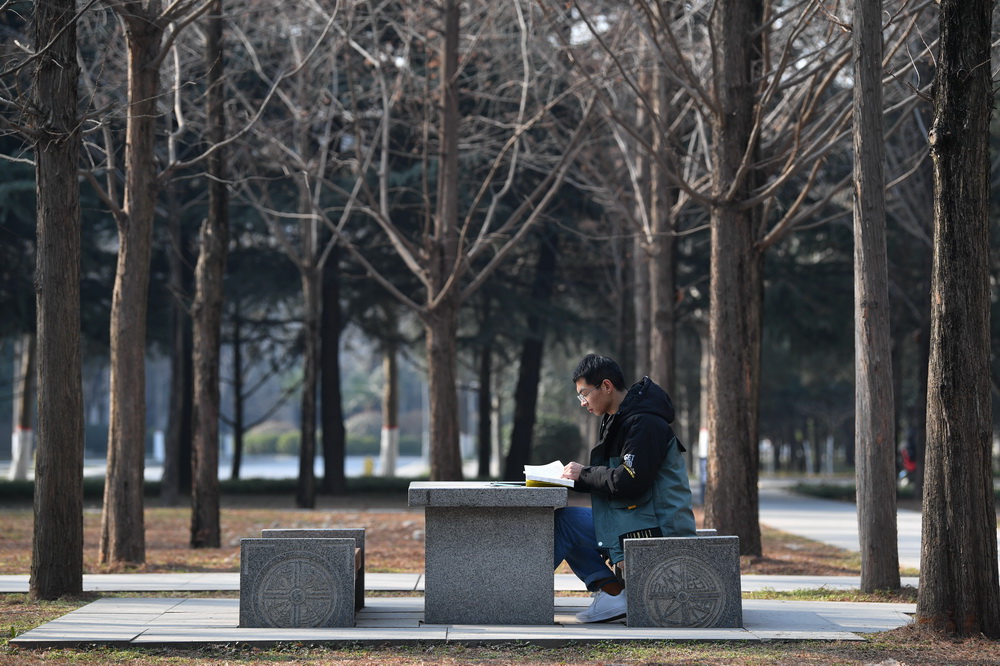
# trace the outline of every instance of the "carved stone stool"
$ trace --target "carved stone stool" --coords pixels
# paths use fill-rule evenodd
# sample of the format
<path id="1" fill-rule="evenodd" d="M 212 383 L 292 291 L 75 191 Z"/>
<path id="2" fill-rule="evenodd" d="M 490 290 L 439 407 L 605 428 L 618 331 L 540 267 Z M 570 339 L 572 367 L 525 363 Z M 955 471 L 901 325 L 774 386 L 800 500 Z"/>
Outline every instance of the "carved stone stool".
<path id="1" fill-rule="evenodd" d="M 706 628 L 742 628 L 742 605 L 739 560 L 739 539 L 735 536 L 705 536 L 626 539 L 624 544 L 627 597 L 627 625 L 631 627 Z"/>
<path id="2" fill-rule="evenodd" d="M 345 527 L 343 528 L 277 528 L 263 529 L 261 535 L 265 538 L 354 538 L 356 547 L 360 550 L 360 562 L 357 568 L 355 579 L 355 610 L 359 611 L 365 607 L 365 527 Z"/>
<path id="3" fill-rule="evenodd" d="M 315 627 L 353 627 L 355 623 L 355 575 L 360 562 L 360 553 L 353 538 L 262 538 L 241 540 L 240 590 L 240 627 L 310 628 Z"/>

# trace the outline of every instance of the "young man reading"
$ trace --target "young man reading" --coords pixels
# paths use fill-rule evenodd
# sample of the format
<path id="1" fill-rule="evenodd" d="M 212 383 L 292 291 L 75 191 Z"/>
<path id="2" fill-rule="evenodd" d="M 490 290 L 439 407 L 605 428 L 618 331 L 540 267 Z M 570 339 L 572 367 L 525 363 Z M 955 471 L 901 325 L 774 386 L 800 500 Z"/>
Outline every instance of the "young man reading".
<path id="1" fill-rule="evenodd" d="M 591 493 L 592 508 L 570 507 L 560 509 L 555 512 L 555 568 L 564 560 L 595 595 L 590 607 L 576 616 L 580 622 L 601 622 L 621 618 L 626 614 L 626 590 L 604 560 L 615 566 L 624 560 L 623 540 L 627 538 L 695 535 L 695 523 L 691 505 L 691 493 L 682 454 L 685 450 L 671 428 L 674 412 L 670 398 L 663 389 L 646 377 L 627 389 L 621 367 L 610 358 L 589 354 L 581 360 L 573 375 L 578 399 L 589 412 L 601 418 L 598 442 L 591 452 L 589 465 L 572 462 L 565 466 L 562 477 L 574 480 L 574 490 Z"/>

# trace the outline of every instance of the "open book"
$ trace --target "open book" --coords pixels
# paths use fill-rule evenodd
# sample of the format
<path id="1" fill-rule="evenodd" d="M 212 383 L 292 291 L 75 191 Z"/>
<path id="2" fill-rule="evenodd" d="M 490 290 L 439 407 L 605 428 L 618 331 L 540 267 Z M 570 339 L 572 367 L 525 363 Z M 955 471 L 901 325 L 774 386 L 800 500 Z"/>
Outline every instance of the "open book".
<path id="1" fill-rule="evenodd" d="M 545 465 L 524 465 L 524 471 L 526 482 L 526 486 L 532 487 L 545 486 L 561 486 L 573 488 L 575 483 L 572 479 L 560 478 L 565 466 L 561 461 L 554 461 Z"/>

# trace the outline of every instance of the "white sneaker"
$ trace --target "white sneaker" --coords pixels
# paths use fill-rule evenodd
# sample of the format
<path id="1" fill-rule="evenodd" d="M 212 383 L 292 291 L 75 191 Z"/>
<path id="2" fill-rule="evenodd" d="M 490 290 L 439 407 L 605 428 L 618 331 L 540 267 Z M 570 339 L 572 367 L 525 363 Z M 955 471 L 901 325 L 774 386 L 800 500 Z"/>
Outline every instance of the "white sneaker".
<path id="1" fill-rule="evenodd" d="M 580 622 L 585 623 L 604 622 L 625 617 L 627 606 L 626 590 L 622 590 L 618 595 L 614 596 L 600 590 L 594 595 L 593 601 L 587 609 L 577 614 L 576 619 Z"/>

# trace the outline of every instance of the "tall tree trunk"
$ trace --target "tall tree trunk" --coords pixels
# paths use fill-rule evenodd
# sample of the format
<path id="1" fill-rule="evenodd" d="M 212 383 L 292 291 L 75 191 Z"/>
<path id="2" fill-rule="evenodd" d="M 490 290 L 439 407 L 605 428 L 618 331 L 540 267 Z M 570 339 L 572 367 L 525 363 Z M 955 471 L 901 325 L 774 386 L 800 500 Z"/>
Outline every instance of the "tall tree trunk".
<path id="1" fill-rule="evenodd" d="M 15 348 L 18 353 L 18 371 L 14 401 L 12 448 L 12 458 L 8 476 L 9 480 L 28 480 L 28 470 L 32 467 L 35 445 L 35 440 L 33 427 L 36 400 L 37 368 L 37 344 L 35 332 L 22 334 L 19 345 Z"/>
<path id="2" fill-rule="evenodd" d="M 671 211 L 676 197 L 674 188 L 670 187 L 665 172 L 669 163 L 669 149 L 662 129 L 669 121 L 668 81 L 658 66 L 652 92 L 655 111 L 661 122 L 654 128 L 653 143 L 653 152 L 660 157 L 650 163 L 650 221 L 653 234 L 652 260 L 649 267 L 651 313 L 650 360 L 649 366 L 645 372 L 672 396 L 676 390 L 675 350 L 676 346 L 676 239 Z"/>
<path id="3" fill-rule="evenodd" d="M 711 455 L 708 466 L 709 481 L 705 507 L 705 522 L 722 534 L 739 536 L 741 554 L 761 555 L 761 544 L 758 511 L 758 406 L 763 270 L 763 255 L 756 242 L 758 211 L 740 206 L 754 189 L 753 169 L 742 168 L 744 157 L 758 153 L 753 145 L 754 74 L 760 61 L 760 38 L 755 28 L 761 25 L 761 0 L 734 0 L 715 4 L 711 17 L 716 107 L 712 117 L 713 147 L 712 191 L 716 202 L 711 211 L 710 334 L 711 355 L 709 432 Z"/>
<path id="4" fill-rule="evenodd" d="M 492 346 L 487 343 L 483 347 L 480 353 L 478 378 L 479 390 L 477 398 L 478 430 L 477 434 L 478 452 L 478 477 L 487 479 L 491 473 L 492 447 Z"/>
<path id="5" fill-rule="evenodd" d="M 193 305 L 194 381 L 191 541 L 191 547 L 219 547 L 221 540 L 218 466 L 219 462 L 220 368 L 221 326 L 229 235 L 228 195 L 226 185 L 225 150 L 220 147 L 226 136 L 223 83 L 222 0 L 214 0 L 206 24 L 206 63 L 208 67 L 207 113 L 209 142 L 214 150 L 209 154 L 207 168 L 209 179 L 209 204 L 208 215 L 200 230 L 200 251 L 195 273 L 195 297 Z"/>
<path id="6" fill-rule="evenodd" d="M 302 275 L 302 284 L 304 305 L 303 348 L 303 377 L 301 406 L 299 478 L 296 494 L 296 505 L 300 508 L 314 508 L 316 493 L 315 470 L 317 403 L 317 368 L 319 357 L 318 317 L 321 286 L 318 271 L 314 266 L 304 267 Z M 313 257 L 313 252 L 308 248 L 305 253 L 305 257 Z"/>
<path id="7" fill-rule="evenodd" d="M 897 589 L 900 585 L 896 518 L 895 439 L 886 242 L 882 88 L 882 0 L 860 0 L 855 3 L 853 30 L 855 87 L 853 115 L 854 171 L 854 246 L 856 410 L 856 469 L 857 505 L 861 554 L 861 589 L 866 593 L 881 589 Z"/>
<path id="8" fill-rule="evenodd" d="M 543 230 L 531 295 L 531 308 L 527 320 L 527 335 L 523 342 L 517 384 L 514 397 L 515 401 L 510 445 L 503 478 L 509 480 L 523 479 L 523 467 L 530 462 L 536 416 L 539 386 L 546 333 L 545 318 L 538 313 L 545 312 L 554 287 L 557 256 L 557 238 L 551 226 L 546 225 Z"/>
<path id="9" fill-rule="evenodd" d="M 614 350 L 613 356 L 623 369 L 636 367 L 635 332 L 636 321 L 634 301 L 626 296 L 635 290 L 635 272 L 630 268 L 635 261 L 632 247 L 626 243 L 615 243 L 612 251 L 613 265 L 610 270 L 612 290 L 616 297 L 613 300 L 617 307 L 613 315 L 615 323 L 614 330 L 614 339 L 608 343 Z M 607 221 L 612 225 L 612 234 L 627 234 L 627 224 L 619 219 Z"/>
<path id="10" fill-rule="evenodd" d="M 655 259 L 655 245 L 645 226 L 641 226 L 640 230 L 636 233 L 632 245 L 632 273 L 633 287 L 631 291 L 634 315 L 634 364 L 630 366 L 633 378 L 638 379 L 651 373 L 651 330 L 653 326 L 652 316 L 656 306 L 652 298 L 651 278 Z M 636 190 L 633 208 L 634 214 L 640 225 L 644 222 L 651 225 L 651 194 L 655 157 L 640 148 L 635 151 Z M 635 124 L 636 142 L 642 146 L 651 145 L 651 138 L 657 131 L 654 113 L 646 104 L 640 103 L 636 105 Z M 655 95 L 655 74 L 648 68 L 643 68 L 639 75 L 638 86 L 648 100 Z M 652 57 L 644 43 L 640 47 L 643 56 Z"/>
<path id="11" fill-rule="evenodd" d="M 940 43 L 934 92 L 934 117 L 929 138 L 934 167 L 935 234 L 932 279 L 932 326 L 927 419 L 927 442 L 922 519 L 921 577 L 916 618 L 923 625 L 964 636 L 982 635 L 1000 639 L 1000 587 L 997 563 L 996 517 L 991 469 L 990 318 L 989 206 L 990 196 L 989 122 L 994 99 L 990 68 L 991 0 L 940 0 Z"/>
<path id="12" fill-rule="evenodd" d="M 463 473 L 459 439 L 459 422 L 458 418 L 456 361 L 457 357 L 457 304 L 446 302 L 425 316 L 425 331 L 428 359 L 428 388 L 430 407 L 430 479 L 435 480 L 462 480 Z"/>
<path id="13" fill-rule="evenodd" d="M 662 219 L 657 227 L 655 244 L 656 250 L 650 265 L 650 275 L 652 314 L 652 321 L 650 345 L 650 365 L 646 373 L 664 388 L 670 395 L 674 395 L 676 388 L 675 352 L 676 346 L 676 240 L 672 232 L 672 223 Z"/>
<path id="14" fill-rule="evenodd" d="M 242 340 L 242 316 L 239 297 L 233 298 L 232 336 L 231 345 L 233 378 L 232 383 L 233 409 L 233 455 L 231 463 L 231 479 L 236 480 L 240 478 L 244 441 L 245 419 L 244 411 L 243 388 L 244 384 Z"/>
<path id="15" fill-rule="evenodd" d="M 386 477 L 394 477 L 396 472 L 396 464 L 399 453 L 399 404 L 397 344 L 394 338 L 397 325 L 394 319 L 390 314 L 390 322 L 387 326 L 388 337 L 382 350 L 383 362 L 382 422 L 380 448 L 380 475 Z"/>
<path id="16" fill-rule="evenodd" d="M 656 247 L 645 226 L 641 226 L 632 243 L 632 309 L 635 320 L 635 356 L 633 364 L 626 367 L 632 367 L 632 377 L 638 379 L 650 373 L 650 351 L 653 307 L 651 277 L 655 260 Z M 651 206 L 651 171 L 656 160 L 639 147 L 635 157 L 636 184 L 635 201 L 633 207 L 635 218 L 641 223 L 653 224 L 648 218 Z M 656 124 L 646 105 L 641 103 L 636 105 L 635 120 L 635 133 L 643 139 L 636 141 L 644 146 L 650 145 L 652 135 L 656 133 Z M 649 98 L 653 97 L 654 77 L 646 68 L 639 75 L 639 88 Z M 640 49 L 647 50 L 643 44 Z"/>
<path id="17" fill-rule="evenodd" d="M 192 328 L 186 300 L 190 293 L 190 262 L 187 251 L 188 243 L 175 195 L 175 188 L 171 185 L 167 190 L 170 245 L 168 256 L 170 290 L 173 296 L 170 301 L 171 347 L 170 353 L 171 379 L 169 406 L 169 417 L 166 429 L 164 467 L 161 482 L 161 501 L 166 506 L 178 505 L 180 492 L 189 492 L 191 485 L 192 399 L 193 392 L 192 345 Z"/>
<path id="18" fill-rule="evenodd" d="M 105 564 L 140 564 L 145 562 L 143 499 L 146 416 L 145 393 L 145 365 L 146 325 L 152 230 L 157 189 L 154 154 L 159 76 L 156 60 L 162 37 L 162 27 L 147 15 L 123 14 L 128 52 L 127 98 L 129 102 L 124 163 L 125 183 L 125 204 L 118 218 L 119 245 L 115 284 L 112 299 L 110 344 L 111 358 L 111 397 L 107 468 L 100 545 L 100 563 Z"/>
<path id="19" fill-rule="evenodd" d="M 460 24 L 460 1 L 444 0 L 444 36 L 440 61 L 440 121 L 438 191 L 432 243 L 431 270 L 432 275 L 427 308 L 422 314 L 426 335 L 429 380 L 431 471 L 431 480 L 461 480 L 463 475 L 459 439 L 459 426 L 457 396 L 457 345 L 458 311 L 461 304 L 454 284 L 448 286 L 448 276 L 455 270 L 458 251 L 458 139 L 460 118 L 458 112 L 458 48 Z"/>
<path id="20" fill-rule="evenodd" d="M 338 253 L 334 248 L 324 264 L 323 275 L 320 358 L 321 372 L 321 420 L 324 466 L 323 491 L 340 496 L 346 493 L 346 482 L 344 468 L 346 449 L 346 437 L 343 416 L 341 392 L 339 355 L 341 329 L 339 266 Z"/>
<path id="21" fill-rule="evenodd" d="M 637 379 L 650 374 L 651 362 L 651 346 L 652 310 L 655 306 L 652 297 L 651 275 L 656 261 L 653 255 L 655 249 L 647 241 L 644 233 L 637 233 L 632 244 L 632 307 L 634 319 L 634 361 L 632 365 L 632 377 Z"/>
<path id="22" fill-rule="evenodd" d="M 77 112 L 79 68 L 77 58 L 75 8 L 73 0 L 55 0 L 34 5 L 34 44 L 40 49 L 31 93 L 34 130 L 39 138 L 35 144 L 37 212 L 36 275 L 36 328 L 38 352 L 38 448 L 35 465 L 33 549 L 28 593 L 32 599 L 53 599 L 82 592 L 83 558 L 83 459 L 84 441 L 81 356 L 80 351 L 80 204 L 78 166 L 81 142 Z"/>

